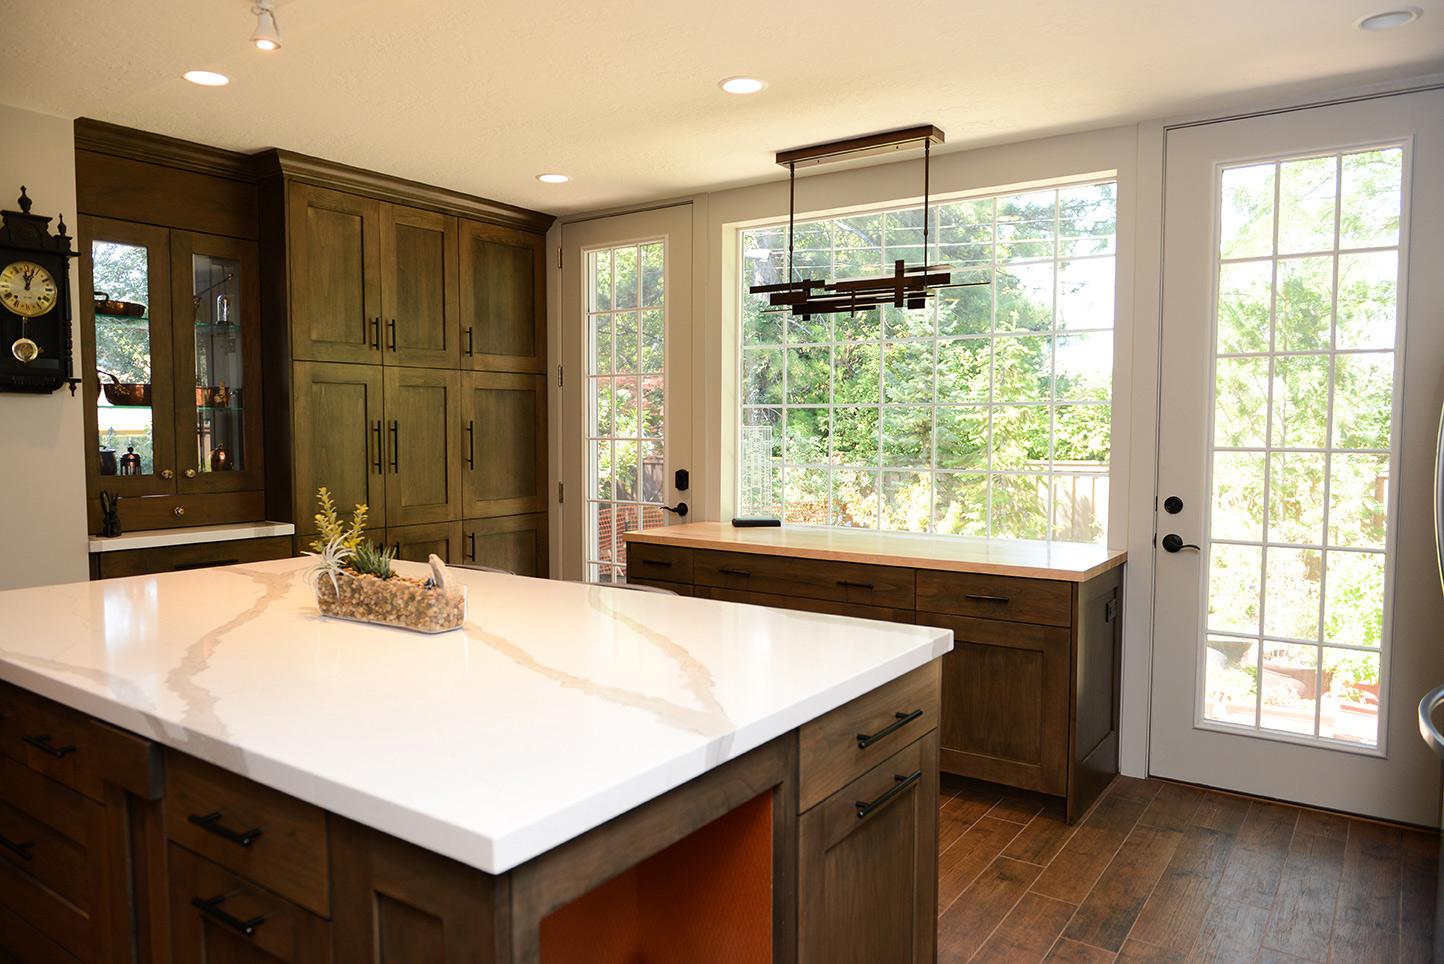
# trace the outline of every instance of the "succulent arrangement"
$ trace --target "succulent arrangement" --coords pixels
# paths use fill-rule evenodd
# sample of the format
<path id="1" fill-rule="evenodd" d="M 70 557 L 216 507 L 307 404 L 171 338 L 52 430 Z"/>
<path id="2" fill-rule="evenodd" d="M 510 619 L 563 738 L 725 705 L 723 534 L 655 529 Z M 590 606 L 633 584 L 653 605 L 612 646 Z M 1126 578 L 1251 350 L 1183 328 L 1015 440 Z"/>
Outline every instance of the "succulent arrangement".
<path id="1" fill-rule="evenodd" d="M 466 595 L 463 587 L 448 587 L 444 563 L 434 556 L 430 559 L 433 576 L 424 580 L 410 578 L 393 572 L 394 549 L 372 543 L 364 537 L 369 507 L 357 503 L 349 521 L 341 519 L 330 491 L 324 485 L 316 492 L 320 509 L 314 516 L 318 535 L 309 546 L 319 560 L 308 576 L 322 614 L 428 632 L 439 632 L 458 627 L 465 618 Z"/>

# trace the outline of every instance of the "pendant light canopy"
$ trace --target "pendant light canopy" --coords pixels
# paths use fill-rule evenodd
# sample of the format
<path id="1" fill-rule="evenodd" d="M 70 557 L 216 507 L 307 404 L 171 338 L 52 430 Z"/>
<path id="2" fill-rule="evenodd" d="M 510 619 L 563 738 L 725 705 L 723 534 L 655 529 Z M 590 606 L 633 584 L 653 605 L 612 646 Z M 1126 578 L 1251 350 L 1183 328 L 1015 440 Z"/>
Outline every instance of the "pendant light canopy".
<path id="1" fill-rule="evenodd" d="M 930 146 L 944 141 L 943 132 L 931 124 L 821 144 L 777 153 L 777 162 L 789 169 L 789 207 L 787 281 L 750 286 L 750 293 L 768 295 L 770 310 L 808 318 L 816 314 L 854 313 L 886 306 L 909 309 L 923 308 L 939 290 L 990 283 L 986 281 L 953 284 L 950 265 L 927 263 L 929 251 Z M 917 148 L 924 148 L 923 237 L 923 264 L 908 265 L 901 259 L 895 261 L 893 273 L 887 276 L 830 282 L 825 279 L 796 279 L 793 262 L 795 211 L 795 181 L 797 168 Z"/>

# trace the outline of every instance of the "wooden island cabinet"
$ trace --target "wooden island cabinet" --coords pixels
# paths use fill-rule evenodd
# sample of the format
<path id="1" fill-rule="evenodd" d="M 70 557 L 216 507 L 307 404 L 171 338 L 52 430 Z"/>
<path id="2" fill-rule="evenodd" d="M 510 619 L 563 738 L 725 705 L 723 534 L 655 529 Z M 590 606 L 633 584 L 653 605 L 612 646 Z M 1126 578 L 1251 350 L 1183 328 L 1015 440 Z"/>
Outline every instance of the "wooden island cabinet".
<path id="1" fill-rule="evenodd" d="M 627 533 L 628 582 L 666 588 L 683 595 L 939 627 L 954 631 L 954 650 L 942 659 L 941 718 L 938 734 L 941 771 L 1064 797 L 1068 821 L 1078 821 L 1118 772 L 1118 724 L 1120 693 L 1122 552 L 1082 545 L 990 542 L 834 530 L 775 528 L 739 529 L 706 521 Z"/>
<path id="2" fill-rule="evenodd" d="M 102 634 L 67 651 L 64 662 L 31 662 L 45 644 L 23 624 L 19 655 L 0 654 L 0 679 L 0 697 L 0 961 L 27 964 L 262 964 L 463 964 L 640 960 L 929 964 L 936 959 L 940 657 L 950 644 L 946 632 L 829 618 L 831 662 L 819 672 L 816 618 L 552 581 L 457 571 L 472 592 L 498 598 L 480 628 L 414 639 L 391 629 L 313 618 L 301 574 L 309 562 L 289 560 L 63 588 L 75 613 L 138 599 L 157 629 L 126 644 L 129 657 L 110 664 Z M 791 643 L 738 662 L 736 646 L 759 633 Z M 585 667 L 622 650 L 627 671 L 587 677 Z M 521 730 L 506 700 L 518 690 L 535 711 Z M 289 632 L 314 650 L 298 661 Z M 192 678 L 196 658 L 211 663 Z"/>

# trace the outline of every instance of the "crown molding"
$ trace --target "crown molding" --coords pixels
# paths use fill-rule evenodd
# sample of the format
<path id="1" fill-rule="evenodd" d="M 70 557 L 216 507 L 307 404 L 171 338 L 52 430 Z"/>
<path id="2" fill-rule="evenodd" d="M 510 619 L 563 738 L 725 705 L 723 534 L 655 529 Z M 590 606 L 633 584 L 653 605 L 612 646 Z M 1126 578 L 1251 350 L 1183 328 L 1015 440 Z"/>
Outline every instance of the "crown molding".
<path id="1" fill-rule="evenodd" d="M 83 117 L 74 121 L 75 148 L 198 173 L 253 183 L 257 180 L 254 162 L 249 155 Z"/>
<path id="2" fill-rule="evenodd" d="M 556 218 L 552 215 L 406 179 L 383 174 L 282 149 L 276 148 L 253 155 L 254 170 L 259 178 L 281 177 L 403 204 L 419 206 L 449 214 L 544 234 Z"/>

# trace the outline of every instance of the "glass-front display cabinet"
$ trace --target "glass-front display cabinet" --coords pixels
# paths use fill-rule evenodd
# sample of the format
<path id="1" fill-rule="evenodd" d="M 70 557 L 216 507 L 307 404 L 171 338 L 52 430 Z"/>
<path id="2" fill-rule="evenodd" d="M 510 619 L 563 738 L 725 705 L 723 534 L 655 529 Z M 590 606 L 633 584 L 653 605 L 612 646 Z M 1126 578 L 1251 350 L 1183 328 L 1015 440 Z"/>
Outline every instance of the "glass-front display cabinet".
<path id="1" fill-rule="evenodd" d="M 260 331 L 257 246 L 252 242 L 101 218 L 81 219 L 82 340 L 90 365 L 87 384 L 88 471 L 92 532 L 103 529 L 102 494 L 119 499 L 121 523 L 128 530 L 255 520 L 264 515 L 261 463 Z"/>

